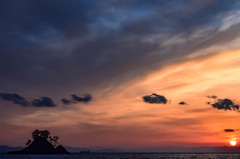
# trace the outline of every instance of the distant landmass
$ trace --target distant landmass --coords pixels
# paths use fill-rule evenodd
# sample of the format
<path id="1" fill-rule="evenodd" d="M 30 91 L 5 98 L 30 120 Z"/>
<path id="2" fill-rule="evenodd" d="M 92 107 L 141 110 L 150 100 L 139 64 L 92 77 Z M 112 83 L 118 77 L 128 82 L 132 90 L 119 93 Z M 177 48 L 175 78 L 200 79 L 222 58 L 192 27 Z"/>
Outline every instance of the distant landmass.
<path id="1" fill-rule="evenodd" d="M 22 149 L 25 147 L 12 147 L 5 145 L 1 145 L 0 148 L 0 153 L 6 153 L 10 151 L 17 151 Z"/>
<path id="2" fill-rule="evenodd" d="M 198 153 L 204 152 L 208 152 L 227 153 L 239 153 L 240 151 L 240 146 L 232 147 L 225 146 L 221 147 L 194 147 L 190 148 L 186 147 L 154 147 L 138 148 L 134 149 L 120 148 L 107 148 L 101 147 L 89 148 L 73 147 L 69 146 L 65 146 L 66 151 L 69 152 L 74 153 L 78 153 L 87 151 L 94 152 L 200 152 Z M 4 145 L 0 146 L 0 153 L 6 153 L 10 151 L 19 151 L 24 149 L 24 147 L 12 147 Z"/>

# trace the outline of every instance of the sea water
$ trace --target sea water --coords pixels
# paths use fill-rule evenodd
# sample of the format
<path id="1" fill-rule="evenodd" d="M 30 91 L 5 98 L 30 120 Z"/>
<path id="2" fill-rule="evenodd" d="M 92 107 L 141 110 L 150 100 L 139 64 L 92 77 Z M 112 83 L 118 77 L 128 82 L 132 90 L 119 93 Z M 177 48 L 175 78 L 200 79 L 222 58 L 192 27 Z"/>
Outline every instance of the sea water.
<path id="1" fill-rule="evenodd" d="M 79 153 L 81 154 L 77 154 L 49 155 L 24 155 L 4 154 L 0 154 L 0 159 L 240 159 L 240 154 L 230 154 L 210 153 L 95 153 L 83 154 Z"/>

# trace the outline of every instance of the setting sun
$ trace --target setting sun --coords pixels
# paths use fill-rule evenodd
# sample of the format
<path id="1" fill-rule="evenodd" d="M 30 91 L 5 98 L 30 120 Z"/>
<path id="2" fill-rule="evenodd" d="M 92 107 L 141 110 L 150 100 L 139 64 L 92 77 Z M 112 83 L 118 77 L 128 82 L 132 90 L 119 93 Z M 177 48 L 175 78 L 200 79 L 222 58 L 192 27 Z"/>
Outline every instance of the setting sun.
<path id="1" fill-rule="evenodd" d="M 230 141 L 231 146 L 234 146 L 238 143 L 236 141 Z"/>

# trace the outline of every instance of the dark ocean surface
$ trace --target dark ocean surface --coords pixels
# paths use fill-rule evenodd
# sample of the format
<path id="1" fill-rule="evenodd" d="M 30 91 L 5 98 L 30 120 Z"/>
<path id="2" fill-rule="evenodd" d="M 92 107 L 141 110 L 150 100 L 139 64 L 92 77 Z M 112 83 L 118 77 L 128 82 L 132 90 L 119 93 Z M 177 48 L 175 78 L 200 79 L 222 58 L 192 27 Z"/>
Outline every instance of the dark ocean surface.
<path id="1" fill-rule="evenodd" d="M 0 154 L 0 159 L 240 159 L 240 154 L 230 154 L 210 153 L 90 153 L 88 154 L 82 154 L 52 155 L 16 155 L 4 154 Z"/>

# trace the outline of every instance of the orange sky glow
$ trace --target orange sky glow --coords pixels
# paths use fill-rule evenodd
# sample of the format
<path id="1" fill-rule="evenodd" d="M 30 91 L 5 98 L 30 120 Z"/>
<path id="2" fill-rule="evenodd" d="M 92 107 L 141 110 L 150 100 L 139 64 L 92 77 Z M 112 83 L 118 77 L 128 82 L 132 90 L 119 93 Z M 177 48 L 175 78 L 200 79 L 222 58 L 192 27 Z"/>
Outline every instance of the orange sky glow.
<path id="1" fill-rule="evenodd" d="M 51 110 L 47 111 L 37 111 L 32 114 L 22 116 L 18 114 L 8 121 L 11 125 L 20 126 L 15 132 L 24 137 L 18 143 L 24 142 L 29 135 L 20 131 L 23 129 L 28 129 L 30 133 L 33 127 L 44 128 L 49 129 L 61 136 L 61 142 L 66 145 L 92 147 L 97 145 L 108 146 L 124 146 L 130 147 L 153 146 L 179 146 L 183 144 L 186 146 L 221 146 L 228 145 L 231 140 L 239 141 L 240 135 L 238 131 L 234 132 L 223 132 L 224 129 L 238 129 L 240 117 L 239 112 L 231 111 L 218 110 L 205 103 L 210 100 L 205 96 L 210 95 L 216 95 L 220 98 L 227 98 L 234 99 L 238 105 L 240 100 L 237 93 L 240 88 L 240 60 L 240 50 L 229 50 L 208 56 L 196 58 L 192 60 L 187 60 L 179 63 L 166 66 L 162 69 L 154 71 L 150 74 L 144 77 L 127 83 L 118 87 L 101 92 L 99 96 L 87 106 L 76 106 L 72 109 L 63 108 L 65 111 L 60 112 Z M 164 96 L 172 102 L 165 104 L 149 104 L 142 101 L 142 95 L 154 93 L 153 92 Z M 11 137 L 7 135 L 3 141 L 7 142 Z M 179 105 L 180 100 L 186 102 L 186 105 Z M 44 123 L 45 120 L 50 122 Z"/>

